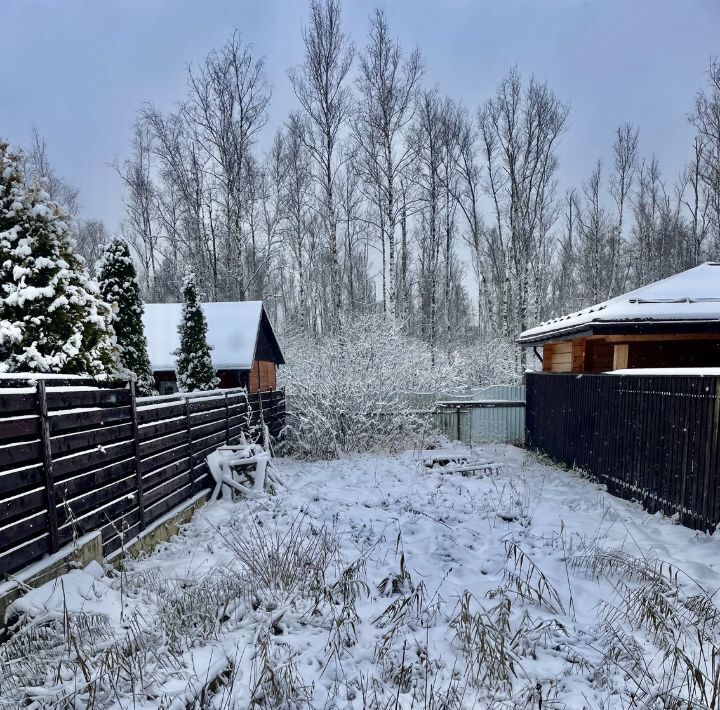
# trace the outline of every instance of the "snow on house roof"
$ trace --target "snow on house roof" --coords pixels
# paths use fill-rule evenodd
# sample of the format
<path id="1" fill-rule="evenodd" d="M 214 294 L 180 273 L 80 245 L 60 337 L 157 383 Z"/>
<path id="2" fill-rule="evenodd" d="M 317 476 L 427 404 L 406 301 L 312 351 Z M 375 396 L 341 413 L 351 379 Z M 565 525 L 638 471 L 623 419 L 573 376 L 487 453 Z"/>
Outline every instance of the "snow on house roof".
<path id="1" fill-rule="evenodd" d="M 518 339 L 521 344 L 529 344 L 590 329 L 596 324 L 611 324 L 641 322 L 666 323 L 670 324 L 717 321 L 720 328 L 720 262 L 707 262 L 698 266 L 569 315 L 550 320 L 523 332 Z"/>
<path id="2" fill-rule="evenodd" d="M 240 302 L 214 302 L 201 304 L 208 326 L 208 342 L 213 348 L 211 355 L 215 369 L 230 369 L 249 370 L 252 366 L 263 309 L 263 301 L 242 301 Z M 181 320 L 182 303 L 165 303 L 163 304 L 145 304 L 143 322 L 148 344 L 148 354 L 154 371 L 175 371 L 175 356 L 171 353 L 179 347 L 178 326 Z"/>

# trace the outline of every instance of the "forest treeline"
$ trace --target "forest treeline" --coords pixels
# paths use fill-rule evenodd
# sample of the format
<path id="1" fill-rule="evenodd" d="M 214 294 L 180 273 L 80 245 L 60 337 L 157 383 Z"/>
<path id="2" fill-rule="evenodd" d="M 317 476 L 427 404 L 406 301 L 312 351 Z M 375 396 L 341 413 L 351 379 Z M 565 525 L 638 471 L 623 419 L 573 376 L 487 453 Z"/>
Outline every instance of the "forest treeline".
<path id="1" fill-rule="evenodd" d="M 693 105 L 684 108 L 695 131 L 686 166 L 678 176 L 664 176 L 656 157 L 640 153 L 638 127 L 627 123 L 608 138 L 611 159 L 597 162 L 583 183 L 566 190 L 559 177 L 559 146 L 568 127 L 569 105 L 546 84 L 511 67 L 493 94 L 468 107 L 426 81 L 422 49 L 402 47 L 381 10 L 370 15 L 367 36 L 355 44 L 343 28 L 342 9 L 337 0 L 312 0 L 303 30 L 304 57 L 288 71 L 297 105 L 273 137 L 265 135 L 272 98 L 263 61 L 247 39 L 234 32 L 227 43 L 187 70 L 187 91 L 173 111 L 163 111 L 151 104 L 142 105 L 126 159 L 114 164 L 124 184 L 126 212 L 120 231 L 134 249 L 146 301 L 179 300 L 184 268 L 195 271 L 199 288 L 209 300 L 263 299 L 279 331 L 312 335 L 335 331 L 345 318 L 381 312 L 438 352 L 489 340 L 509 343 L 528 326 L 717 257 L 720 252 L 720 62 L 710 59 L 705 86 L 699 87 Z M 108 231 L 93 221 L 81 224 L 79 249 L 91 260 Z"/>

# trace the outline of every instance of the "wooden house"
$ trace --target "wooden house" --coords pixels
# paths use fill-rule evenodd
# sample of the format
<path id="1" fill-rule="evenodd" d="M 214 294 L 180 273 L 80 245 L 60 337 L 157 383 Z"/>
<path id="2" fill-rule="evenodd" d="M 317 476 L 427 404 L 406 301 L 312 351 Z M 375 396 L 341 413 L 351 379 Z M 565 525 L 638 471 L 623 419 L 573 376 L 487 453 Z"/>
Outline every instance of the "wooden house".
<path id="1" fill-rule="evenodd" d="M 533 347 L 541 359 L 543 372 L 598 373 L 631 369 L 720 368 L 720 263 L 708 262 L 691 269 L 574 313 L 550 320 L 522 333 L 518 341 L 522 346 Z"/>
<path id="2" fill-rule="evenodd" d="M 208 342 L 212 346 L 211 357 L 220 381 L 220 389 L 246 387 L 250 393 L 277 389 L 277 366 L 284 364 L 283 355 L 266 312 L 261 301 L 240 301 L 236 302 L 214 302 L 201 304 L 208 324 Z M 143 320 L 149 355 L 158 390 L 162 394 L 169 394 L 177 390 L 174 352 L 179 346 L 178 326 L 181 320 L 182 304 L 176 303 L 146 304 Z"/>

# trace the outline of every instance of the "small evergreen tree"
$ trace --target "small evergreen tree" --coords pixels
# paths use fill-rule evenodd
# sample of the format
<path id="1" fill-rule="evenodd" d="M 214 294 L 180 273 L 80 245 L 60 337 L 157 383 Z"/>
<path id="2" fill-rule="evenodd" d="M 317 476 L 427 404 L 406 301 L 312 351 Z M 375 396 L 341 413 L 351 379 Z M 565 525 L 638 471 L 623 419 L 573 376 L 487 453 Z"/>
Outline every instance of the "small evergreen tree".
<path id="1" fill-rule="evenodd" d="M 183 285 L 183 299 L 182 320 L 178 327 L 180 338 L 180 348 L 174 352 L 176 359 L 176 372 L 178 387 L 180 391 L 188 392 L 193 391 L 203 391 L 215 389 L 219 383 L 214 370 L 210 354 L 211 348 L 207 341 L 207 323 L 203 312 L 198 300 L 194 274 L 188 270 L 184 278 Z"/>
<path id="2" fill-rule="evenodd" d="M 27 188 L 22 172 L 22 156 L 11 152 L 6 144 L 0 142 L 0 372 L 39 372 L 107 376 L 117 373 L 118 363 L 110 309 L 99 297 L 97 285 L 89 276 L 83 260 L 74 254 L 72 234 L 75 227 L 71 217 L 52 201 L 42 186 Z"/>
<path id="3" fill-rule="evenodd" d="M 140 293 L 135 266 L 131 258 L 128 244 L 120 239 L 113 239 L 104 249 L 103 254 L 97 264 L 102 298 L 112 309 L 112 324 L 116 334 L 121 366 L 136 377 L 136 390 L 139 395 L 148 395 L 156 393 L 153 374 L 147 350 L 147 342 L 143 327 L 142 317 L 144 308 Z"/>

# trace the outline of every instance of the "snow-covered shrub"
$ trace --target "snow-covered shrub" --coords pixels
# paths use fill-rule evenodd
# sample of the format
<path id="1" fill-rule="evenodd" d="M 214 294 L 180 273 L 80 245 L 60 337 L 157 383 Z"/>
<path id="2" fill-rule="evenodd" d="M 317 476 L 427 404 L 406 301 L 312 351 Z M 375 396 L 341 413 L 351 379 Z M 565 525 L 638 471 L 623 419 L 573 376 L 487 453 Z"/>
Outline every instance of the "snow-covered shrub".
<path id="1" fill-rule="evenodd" d="M 211 348 L 207 340 L 207 321 L 199 303 L 195 281 L 195 275 L 188 271 L 184 277 L 183 286 L 183 299 L 182 320 L 178 327 L 180 338 L 180 347 L 175 352 L 177 367 L 176 367 L 178 387 L 181 392 L 206 391 L 215 389 L 219 383 L 211 359 Z"/>
<path id="2" fill-rule="evenodd" d="M 116 347 L 109 306 L 100 299 L 97 285 L 90 277 L 82 259 L 74 253 L 73 233 L 76 228 L 72 218 L 57 205 L 42 188 L 27 188 L 22 172 L 22 156 L 12 153 L 6 144 L 0 143 L 0 372 L 46 372 L 103 376 L 114 374 L 118 368 Z"/>
<path id="3" fill-rule="evenodd" d="M 147 342 L 143 327 L 142 317 L 144 308 L 140 293 L 135 266 L 131 258 L 128 244 L 120 239 L 113 239 L 105 248 L 97 266 L 102 297 L 113 309 L 112 322 L 115 332 L 122 367 L 137 378 L 137 391 L 139 395 L 150 395 L 155 393 L 154 379 L 147 351 Z"/>
<path id="4" fill-rule="evenodd" d="M 524 383 L 518 367 L 520 349 L 518 345 L 508 338 L 499 335 L 487 334 L 468 344 L 460 347 L 453 354 L 462 365 L 462 370 L 465 376 L 467 385 L 471 387 L 481 387 L 493 385 L 520 385 Z"/>
<path id="5" fill-rule="evenodd" d="M 285 440 L 295 454 L 321 458 L 337 456 L 344 453 L 404 447 L 426 427 L 428 420 L 413 401 L 413 394 L 446 392 L 461 385 L 461 373 L 442 356 L 436 353 L 435 365 L 428 344 L 404 334 L 400 325 L 378 315 L 367 315 L 348 320 L 336 332 L 319 338 L 297 337 L 284 346 L 287 364 L 280 372 L 288 399 L 288 425 Z"/>

